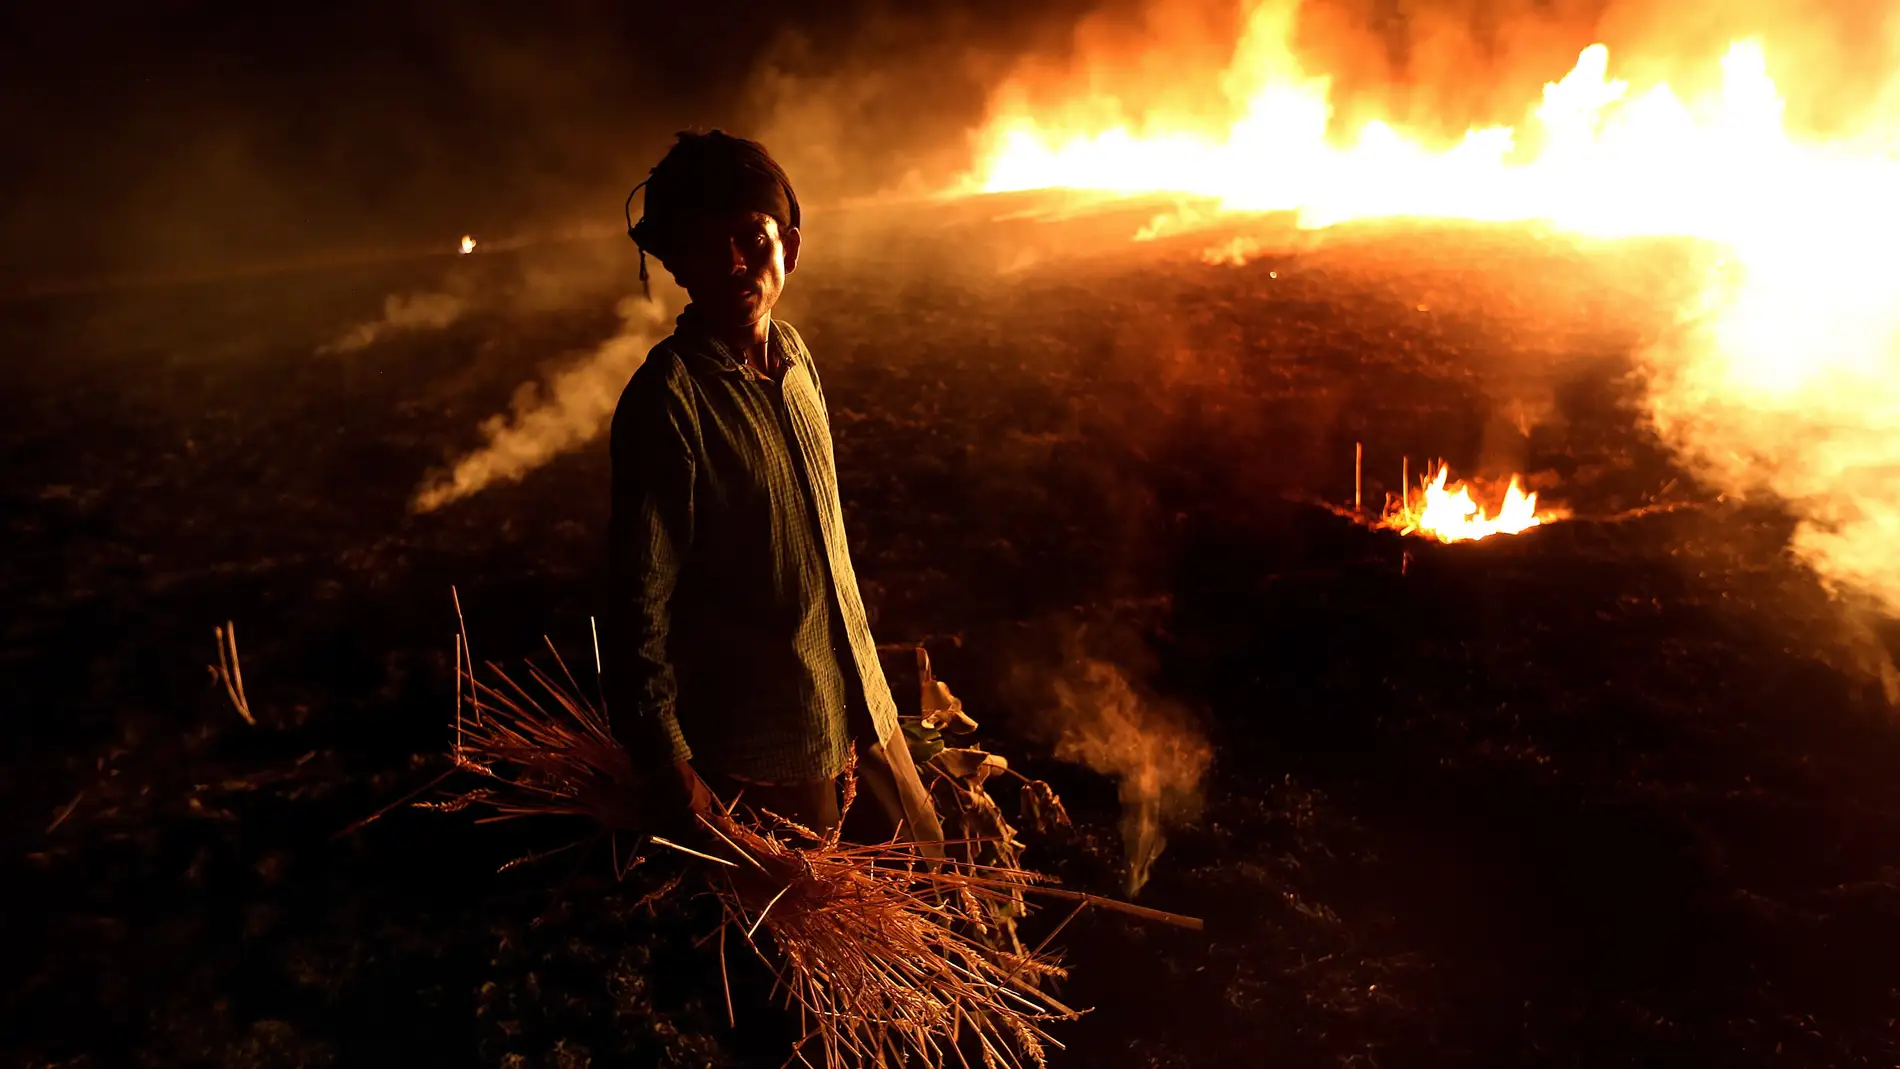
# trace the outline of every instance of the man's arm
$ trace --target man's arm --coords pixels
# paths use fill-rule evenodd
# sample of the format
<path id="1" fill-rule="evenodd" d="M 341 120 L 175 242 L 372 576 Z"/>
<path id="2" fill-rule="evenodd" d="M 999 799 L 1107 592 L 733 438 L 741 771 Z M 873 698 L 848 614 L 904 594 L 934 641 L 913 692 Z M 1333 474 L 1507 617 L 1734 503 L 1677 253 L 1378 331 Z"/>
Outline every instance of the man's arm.
<path id="1" fill-rule="evenodd" d="M 676 715 L 677 682 L 668 650 L 674 592 L 693 537 L 693 489 L 695 473 L 687 401 L 668 384 L 670 356 L 657 350 L 629 383 L 616 409 L 611 432 L 612 488 L 609 545 L 608 659 L 603 676 L 611 726 L 638 769 L 682 764 L 692 757 Z"/>

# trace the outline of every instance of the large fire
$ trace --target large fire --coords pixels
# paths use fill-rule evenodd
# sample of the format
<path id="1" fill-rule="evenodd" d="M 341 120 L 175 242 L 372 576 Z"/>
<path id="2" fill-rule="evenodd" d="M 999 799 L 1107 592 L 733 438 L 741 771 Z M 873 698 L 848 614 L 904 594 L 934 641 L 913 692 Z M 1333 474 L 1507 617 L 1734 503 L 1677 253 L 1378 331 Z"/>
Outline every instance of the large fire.
<path id="1" fill-rule="evenodd" d="M 970 187 L 995 192 L 1064 187 L 1127 193 L 1175 192 L 1212 198 L 1226 211 L 1294 211 L 1304 227 L 1393 216 L 1539 222 L 1592 238 L 1683 236 L 1707 243 L 1706 279 L 1676 334 L 1641 354 L 1650 382 L 1649 414 L 1660 434 L 1717 487 L 1737 494 L 1768 490 L 1786 501 L 1801 520 L 1794 546 L 1831 584 L 1869 594 L 1900 613 L 1900 403 L 1900 86 L 1868 86 L 1858 129 L 1825 140 L 1793 134 L 1761 39 L 1733 42 L 1706 88 L 1685 95 L 1663 80 L 1640 86 L 1612 76 L 1610 50 L 1595 43 L 1526 110 L 1527 124 L 1470 129 L 1460 142 L 1443 149 L 1391 122 L 1371 120 L 1343 139 L 1332 131 L 1331 81 L 1306 69 L 1291 44 L 1299 5 L 1273 0 L 1253 10 L 1226 70 L 1208 73 L 1203 111 L 1145 109 L 1086 86 L 1060 107 L 1033 106 L 1014 88 L 997 95 Z M 1238 246 L 1209 260 L 1244 261 Z"/>

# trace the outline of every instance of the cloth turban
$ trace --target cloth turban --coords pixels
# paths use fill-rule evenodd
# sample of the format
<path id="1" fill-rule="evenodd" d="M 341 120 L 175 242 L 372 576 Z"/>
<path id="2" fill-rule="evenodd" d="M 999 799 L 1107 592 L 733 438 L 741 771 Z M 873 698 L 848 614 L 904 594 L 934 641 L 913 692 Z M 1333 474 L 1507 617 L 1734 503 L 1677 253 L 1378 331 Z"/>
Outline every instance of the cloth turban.
<path id="1" fill-rule="evenodd" d="M 698 217 L 754 210 L 776 219 L 781 229 L 797 228 L 801 222 L 800 204 L 783 169 L 759 143 L 715 130 L 704 133 L 682 132 L 672 150 L 653 168 L 644 184 L 646 192 L 642 219 L 629 227 L 629 235 L 642 250 L 642 279 L 645 275 L 644 257 L 648 252 L 664 261 L 678 253 L 677 243 L 686 226 Z"/>

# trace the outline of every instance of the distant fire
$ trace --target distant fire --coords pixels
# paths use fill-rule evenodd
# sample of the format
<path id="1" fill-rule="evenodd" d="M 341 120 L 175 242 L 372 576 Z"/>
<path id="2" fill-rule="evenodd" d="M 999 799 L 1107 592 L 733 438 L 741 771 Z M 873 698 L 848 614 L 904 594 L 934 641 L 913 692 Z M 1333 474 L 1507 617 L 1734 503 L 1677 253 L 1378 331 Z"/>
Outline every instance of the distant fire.
<path id="1" fill-rule="evenodd" d="M 1314 68 L 1298 46 L 1302 5 L 1293 0 L 1264 0 L 1254 6 L 1223 69 L 1190 49 L 1176 59 L 1082 40 L 1066 76 L 1028 65 L 995 93 L 968 192 L 1059 188 L 1204 196 L 1218 208 L 1185 207 L 1134 235 L 1146 239 L 1217 224 L 1221 211 L 1289 211 L 1307 228 L 1398 216 L 1540 223 L 1588 237 L 1677 236 L 1707 243 L 1699 294 L 1681 310 L 1679 329 L 1635 353 L 1645 377 L 1649 421 L 1697 474 L 1731 495 L 1772 491 L 1798 516 L 1792 547 L 1830 584 L 1866 593 L 1900 615 L 1900 368 L 1900 273 L 1892 266 L 1900 225 L 1900 64 L 1842 98 L 1840 122 L 1824 135 L 1789 128 L 1782 89 L 1769 74 L 1772 51 L 1784 79 L 1836 85 L 1839 67 L 1801 51 L 1811 27 L 1796 27 L 1785 44 L 1760 36 L 1736 40 L 1713 71 L 1685 56 L 1635 53 L 1626 67 L 1643 81 L 1613 77 L 1609 48 L 1593 43 L 1525 109 L 1521 124 L 1474 127 L 1450 146 L 1392 116 L 1337 127 L 1331 72 Z M 1235 241 L 1206 251 L 1210 261 L 1244 266 L 1258 251 Z"/>
<path id="2" fill-rule="evenodd" d="M 1091 82 L 1060 106 L 1034 111 L 1020 88 L 1005 89 L 980 139 L 982 161 L 970 184 L 986 192 L 1065 188 L 1122 193 L 1184 193 L 1213 198 L 1227 211 L 1298 211 L 1303 226 L 1323 227 L 1361 218 L 1423 217 L 1497 221 L 1540 220 L 1593 236 L 1682 235 L 1748 245 L 1778 237 L 1778 218 L 1764 218 L 1763 202 L 1792 189 L 1828 189 L 1863 197 L 1893 174 L 1885 143 L 1810 147 L 1793 142 L 1782 128 L 1783 100 L 1769 73 L 1763 41 L 1736 41 L 1721 61 L 1720 91 L 1686 99 L 1662 81 L 1643 90 L 1610 75 L 1610 52 L 1602 43 L 1582 49 L 1574 66 L 1527 108 L 1527 127 L 1472 127 L 1458 144 L 1441 149 L 1393 121 L 1368 120 L 1349 138 L 1334 133 L 1330 77 L 1306 70 L 1293 48 L 1297 4 L 1268 0 L 1257 5 L 1202 114 L 1173 110 L 1150 113 Z M 1143 236 L 1156 237 L 1172 228 L 1152 224 Z"/>
<path id="3" fill-rule="evenodd" d="M 459 252 L 464 255 L 471 254 L 477 246 L 476 240 L 469 235 L 465 235 L 460 239 Z"/>
<path id="4" fill-rule="evenodd" d="M 1562 510 L 1537 510 L 1537 494 L 1524 492 L 1518 476 L 1513 475 L 1498 510 L 1488 514 L 1472 496 L 1472 487 L 1463 482 L 1448 486 L 1449 466 L 1441 464 L 1437 473 L 1416 492 L 1407 489 L 1398 500 L 1389 503 L 1377 526 L 1448 543 L 1480 539 L 1501 534 L 1515 534 L 1564 517 Z"/>

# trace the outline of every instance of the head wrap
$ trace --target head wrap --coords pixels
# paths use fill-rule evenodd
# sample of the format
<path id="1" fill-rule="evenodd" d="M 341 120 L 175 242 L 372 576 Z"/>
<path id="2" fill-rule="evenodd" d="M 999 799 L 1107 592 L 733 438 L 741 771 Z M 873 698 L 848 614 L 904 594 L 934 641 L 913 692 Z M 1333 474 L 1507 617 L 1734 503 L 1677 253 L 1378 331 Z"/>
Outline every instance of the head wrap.
<path id="1" fill-rule="evenodd" d="M 783 230 L 800 226 L 800 205 L 785 172 L 761 144 L 714 129 L 704 133 L 680 132 L 675 145 L 627 199 L 628 234 L 641 249 L 641 281 L 647 282 L 645 258 L 649 252 L 666 262 L 678 251 L 676 244 L 686 224 L 700 217 L 740 211 L 756 211 L 775 218 Z M 631 222 L 630 207 L 633 194 L 646 188 L 643 216 L 637 224 Z"/>

